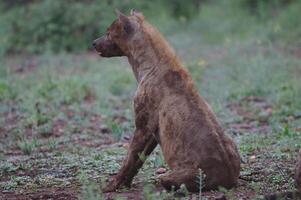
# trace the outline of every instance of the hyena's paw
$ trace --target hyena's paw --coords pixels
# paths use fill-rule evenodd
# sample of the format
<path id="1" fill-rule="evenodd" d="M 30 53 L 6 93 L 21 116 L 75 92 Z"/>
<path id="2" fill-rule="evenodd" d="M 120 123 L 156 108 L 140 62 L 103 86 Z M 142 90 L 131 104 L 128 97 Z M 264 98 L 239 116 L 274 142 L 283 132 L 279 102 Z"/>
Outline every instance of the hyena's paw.
<path id="1" fill-rule="evenodd" d="M 120 181 L 115 177 L 114 177 L 110 179 L 107 184 L 103 189 L 102 191 L 105 193 L 112 192 L 116 191 L 121 185 L 121 181 Z"/>

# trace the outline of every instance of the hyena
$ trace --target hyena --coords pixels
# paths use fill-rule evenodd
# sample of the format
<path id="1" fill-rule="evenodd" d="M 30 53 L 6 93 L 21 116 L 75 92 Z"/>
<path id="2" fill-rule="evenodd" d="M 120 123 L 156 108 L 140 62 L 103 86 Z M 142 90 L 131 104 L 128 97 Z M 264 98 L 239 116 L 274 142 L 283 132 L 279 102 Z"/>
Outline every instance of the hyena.
<path id="1" fill-rule="evenodd" d="M 183 67 L 174 51 L 156 28 L 151 25 L 145 20 L 142 13 L 132 10 L 129 17 L 117 11 L 117 18 L 107 30 L 105 35 L 95 40 L 93 45 L 100 56 L 105 57 L 126 56 L 131 66 L 138 85 L 133 101 L 135 128 L 128 152 L 118 173 L 109 182 L 104 192 L 114 191 L 123 186 L 130 186 L 133 178 L 141 167 L 144 161 L 141 157 L 147 157 L 159 143 L 165 160 L 171 170 L 159 178 L 163 187 L 169 190 L 173 188 L 178 189 L 183 183 L 189 191 L 196 192 L 200 190 L 199 179 L 200 169 L 205 177 L 202 184 L 204 190 L 215 189 L 219 187 L 230 188 L 236 185 L 240 171 L 240 157 L 236 146 L 232 139 L 224 133 L 214 114 L 204 99 L 199 95 L 187 70 Z"/>

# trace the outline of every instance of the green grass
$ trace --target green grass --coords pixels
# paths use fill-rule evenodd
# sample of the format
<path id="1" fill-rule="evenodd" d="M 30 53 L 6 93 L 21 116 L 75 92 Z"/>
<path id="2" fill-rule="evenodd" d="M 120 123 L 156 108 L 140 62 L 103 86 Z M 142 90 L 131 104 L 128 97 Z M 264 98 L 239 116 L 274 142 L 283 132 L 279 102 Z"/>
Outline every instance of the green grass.
<path id="1" fill-rule="evenodd" d="M 27 155 L 30 155 L 34 149 L 37 145 L 37 141 L 36 139 L 30 140 L 24 139 L 20 141 L 17 144 L 17 145 L 22 152 Z"/>

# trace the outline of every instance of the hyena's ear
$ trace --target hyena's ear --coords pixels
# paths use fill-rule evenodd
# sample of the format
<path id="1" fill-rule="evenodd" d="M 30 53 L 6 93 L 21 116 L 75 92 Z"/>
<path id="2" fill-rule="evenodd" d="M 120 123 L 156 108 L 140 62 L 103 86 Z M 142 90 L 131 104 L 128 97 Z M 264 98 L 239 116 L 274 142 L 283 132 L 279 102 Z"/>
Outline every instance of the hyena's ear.
<path id="1" fill-rule="evenodd" d="M 116 10 L 117 17 L 120 24 L 121 25 L 124 32 L 127 36 L 131 36 L 134 32 L 135 28 L 135 24 L 132 22 L 131 21 L 128 16 L 125 15 L 118 10 Z"/>
<path id="2" fill-rule="evenodd" d="M 139 20 L 143 21 L 144 20 L 144 16 L 142 12 L 140 12 L 135 9 L 131 9 L 130 15 L 131 13 L 132 16 L 136 16 Z"/>
<path id="3" fill-rule="evenodd" d="M 115 12 L 117 16 L 117 18 L 121 18 L 119 17 L 122 16 L 126 17 L 127 16 L 123 14 L 119 9 L 115 9 Z"/>

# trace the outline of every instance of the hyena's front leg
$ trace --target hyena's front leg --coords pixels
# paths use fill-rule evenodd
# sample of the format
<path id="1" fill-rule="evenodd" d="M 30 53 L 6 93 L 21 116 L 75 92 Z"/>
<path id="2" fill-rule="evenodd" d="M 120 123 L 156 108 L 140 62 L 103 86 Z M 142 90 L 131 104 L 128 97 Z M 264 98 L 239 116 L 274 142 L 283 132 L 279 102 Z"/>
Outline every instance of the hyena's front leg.
<path id="1" fill-rule="evenodd" d="M 134 131 L 134 136 L 130 144 L 127 156 L 124 161 L 122 166 L 117 175 L 112 178 L 109 182 L 105 189 L 104 188 L 103 192 L 110 192 L 114 191 L 120 187 L 125 186 L 129 187 L 131 184 L 133 177 L 136 175 L 143 164 L 146 158 L 154 149 L 157 145 L 157 142 L 151 132 L 138 129 L 136 129 L 135 133 Z"/>

